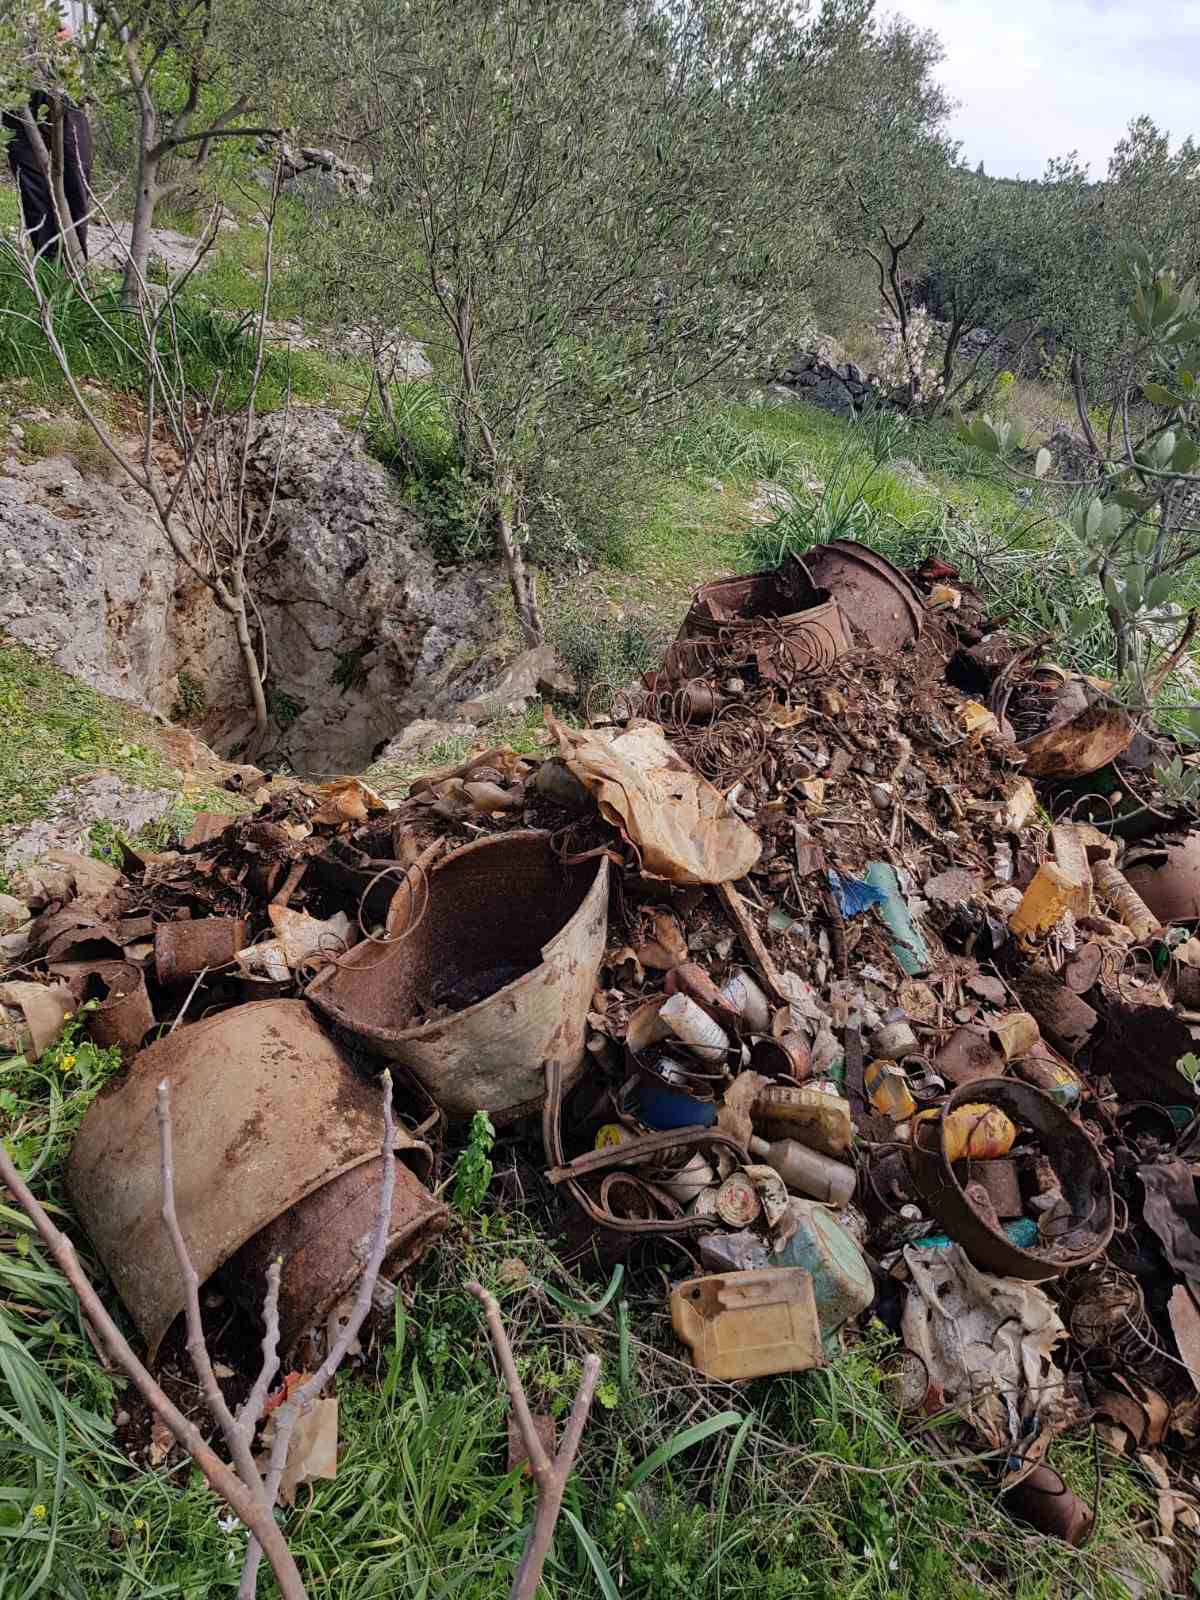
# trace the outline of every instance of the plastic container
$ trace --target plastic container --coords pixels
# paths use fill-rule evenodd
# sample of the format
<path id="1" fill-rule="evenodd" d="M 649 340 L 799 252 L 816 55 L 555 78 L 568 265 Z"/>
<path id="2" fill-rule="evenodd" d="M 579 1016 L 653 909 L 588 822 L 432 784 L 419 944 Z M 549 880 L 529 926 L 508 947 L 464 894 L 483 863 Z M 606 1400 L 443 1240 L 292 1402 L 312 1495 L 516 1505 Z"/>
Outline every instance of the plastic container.
<path id="1" fill-rule="evenodd" d="M 697 1277 L 675 1286 L 670 1297 L 672 1324 L 677 1337 L 691 1350 L 694 1367 L 711 1378 L 734 1380 L 817 1367 L 823 1362 L 822 1337 L 810 1274 L 797 1268 L 772 1268 Z"/>
<path id="2" fill-rule="evenodd" d="M 852 1130 L 849 1102 L 841 1096 L 812 1086 L 797 1087 L 774 1085 L 761 1092 L 754 1103 L 752 1119 L 756 1132 L 768 1139 L 796 1139 L 803 1145 L 831 1156 L 840 1156 L 849 1150 Z"/>
<path id="3" fill-rule="evenodd" d="M 946 1160 L 952 1164 L 961 1159 L 987 1160 L 1007 1155 L 1016 1138 L 1016 1126 L 998 1107 L 984 1103 L 968 1103 L 956 1107 L 943 1121 L 943 1144 Z"/>
<path id="4" fill-rule="evenodd" d="M 690 1127 L 710 1127 L 716 1122 L 716 1106 L 712 1100 L 700 1100 L 686 1091 L 647 1077 L 640 1085 L 638 1103 L 641 1120 L 649 1127 L 658 1131 Z"/>
<path id="5" fill-rule="evenodd" d="M 748 1143 L 750 1152 L 776 1172 L 790 1191 L 836 1206 L 846 1205 L 855 1192 L 856 1176 L 854 1169 L 820 1152 L 809 1148 L 792 1139 L 784 1139 L 771 1142 L 753 1136 Z"/>
<path id="6" fill-rule="evenodd" d="M 689 1204 L 703 1191 L 713 1186 L 717 1180 L 713 1167 L 698 1152 L 673 1176 L 659 1180 L 660 1187 L 682 1204 Z"/>
<path id="7" fill-rule="evenodd" d="M 702 1061 L 710 1063 L 721 1063 L 729 1051 L 729 1038 L 725 1031 L 686 994 L 677 993 L 670 996 L 659 1009 L 660 1020 L 669 1025 L 672 1033 Z"/>
<path id="8" fill-rule="evenodd" d="M 918 1043 L 910 1022 L 902 1011 L 894 1011 L 888 1014 L 880 1028 L 871 1035 L 869 1041 L 870 1047 L 876 1057 L 892 1061 L 897 1061 L 917 1051 Z"/>
<path id="9" fill-rule="evenodd" d="M 875 1286 L 868 1264 L 854 1239 L 826 1207 L 810 1200 L 793 1199 L 788 1210 L 797 1227 L 782 1250 L 772 1255 L 773 1262 L 782 1265 L 803 1267 L 811 1276 L 823 1342 L 827 1350 L 845 1325 L 873 1303 Z"/>
<path id="10" fill-rule="evenodd" d="M 1038 1225 L 1032 1219 L 1023 1217 L 1003 1224 L 1002 1230 L 1011 1243 L 1024 1250 L 1031 1249 L 1039 1243 Z M 923 1249 L 949 1249 L 953 1242 L 947 1233 L 929 1233 L 914 1241 L 914 1248 Z"/>
<path id="11" fill-rule="evenodd" d="M 1082 916 L 1089 910 L 1090 895 L 1085 891 L 1081 894 L 1079 887 L 1062 869 L 1052 862 L 1042 862 L 1010 921 L 1011 931 L 1016 935 L 1026 937 L 1048 933 L 1068 910 Z"/>

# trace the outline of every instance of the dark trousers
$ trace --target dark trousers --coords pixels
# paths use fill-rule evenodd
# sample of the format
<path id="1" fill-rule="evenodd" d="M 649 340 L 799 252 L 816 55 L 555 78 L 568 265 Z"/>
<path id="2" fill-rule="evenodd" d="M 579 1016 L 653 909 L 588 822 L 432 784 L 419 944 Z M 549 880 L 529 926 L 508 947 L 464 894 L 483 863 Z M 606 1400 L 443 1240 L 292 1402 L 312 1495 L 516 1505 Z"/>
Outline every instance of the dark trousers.
<path id="1" fill-rule="evenodd" d="M 31 235 L 34 249 L 41 258 L 57 259 L 59 230 L 50 187 L 43 173 L 26 127 L 22 122 L 8 147 L 9 159 L 18 187 L 24 225 Z M 93 158 L 93 141 L 90 126 L 84 113 L 69 107 L 64 114 L 63 188 L 82 258 L 87 259 L 87 217 L 92 205 L 90 184 Z M 43 137 L 48 151 L 49 129 Z"/>

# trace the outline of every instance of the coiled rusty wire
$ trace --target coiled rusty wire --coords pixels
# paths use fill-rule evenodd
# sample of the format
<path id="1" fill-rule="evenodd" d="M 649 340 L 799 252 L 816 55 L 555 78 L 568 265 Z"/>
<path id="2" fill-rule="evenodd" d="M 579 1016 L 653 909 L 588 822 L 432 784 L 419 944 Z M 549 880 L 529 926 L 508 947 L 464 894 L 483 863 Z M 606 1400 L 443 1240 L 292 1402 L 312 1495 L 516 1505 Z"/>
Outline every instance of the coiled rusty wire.
<path id="1" fill-rule="evenodd" d="M 751 631 L 752 652 L 759 669 L 759 676 L 769 676 L 784 687 L 794 686 L 802 679 L 827 670 L 839 656 L 839 641 L 831 627 L 815 619 L 808 620 L 802 626 L 792 625 L 785 630 L 780 624 L 765 620 Z"/>
<path id="2" fill-rule="evenodd" d="M 760 768 L 768 752 L 768 731 L 766 725 L 750 706 L 735 702 L 722 708 L 712 722 L 706 725 L 692 725 L 676 743 L 680 753 L 698 773 L 720 789 L 728 790 Z"/>
<path id="3" fill-rule="evenodd" d="M 1152 1384 L 1163 1382 L 1169 1370 L 1164 1349 L 1153 1328 L 1139 1281 L 1134 1275 L 1109 1263 L 1098 1270 L 1085 1270 L 1063 1282 L 1063 1307 L 1071 1337 L 1088 1367 L 1108 1371 L 1120 1368 L 1134 1371 Z"/>

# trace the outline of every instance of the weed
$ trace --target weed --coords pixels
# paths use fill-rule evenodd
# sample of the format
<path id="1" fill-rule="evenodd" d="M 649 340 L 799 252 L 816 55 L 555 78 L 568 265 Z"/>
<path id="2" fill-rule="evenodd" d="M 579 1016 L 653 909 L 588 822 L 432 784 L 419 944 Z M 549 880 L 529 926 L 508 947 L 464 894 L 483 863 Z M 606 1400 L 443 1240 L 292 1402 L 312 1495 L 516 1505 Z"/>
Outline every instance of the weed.
<path id="1" fill-rule="evenodd" d="M 172 720 L 185 723 L 201 719 L 207 708 L 207 692 L 204 682 L 182 669 L 177 676 L 177 696 L 172 711 Z"/>
<path id="2" fill-rule="evenodd" d="M 454 1171 L 453 1202 L 462 1217 L 469 1217 L 480 1209 L 493 1175 L 493 1165 L 490 1156 L 495 1140 L 495 1130 L 486 1112 L 479 1110 L 472 1117 L 468 1144 L 458 1156 Z"/>
<path id="3" fill-rule="evenodd" d="M 270 716 L 282 733 L 287 731 L 306 708 L 304 703 L 289 695 L 284 691 L 268 687 L 268 703 Z"/>
<path id="4" fill-rule="evenodd" d="M 601 603 L 564 603 L 554 612 L 550 627 L 550 639 L 576 680 L 581 698 L 595 685 L 603 683 L 615 688 L 625 685 L 652 666 L 659 659 L 665 641 L 662 630 L 652 621 L 635 610 L 615 617 Z"/>

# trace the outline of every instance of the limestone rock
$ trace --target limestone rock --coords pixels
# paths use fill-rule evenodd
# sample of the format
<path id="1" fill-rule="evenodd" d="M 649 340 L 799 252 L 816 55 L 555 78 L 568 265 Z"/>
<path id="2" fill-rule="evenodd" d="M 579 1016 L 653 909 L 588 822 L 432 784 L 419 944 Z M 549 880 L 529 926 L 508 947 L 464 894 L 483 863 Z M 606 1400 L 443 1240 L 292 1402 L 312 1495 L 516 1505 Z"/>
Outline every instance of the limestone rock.
<path id="1" fill-rule="evenodd" d="M 148 789 L 128 782 L 112 773 L 101 772 L 62 787 L 49 802 L 49 816 L 37 820 L 0 842 L 0 858 L 9 870 L 23 862 L 31 862 L 54 850 L 86 855 L 91 848 L 90 829 L 96 822 L 107 822 L 130 839 L 145 826 L 162 818 L 174 805 L 176 796 L 169 790 Z"/>
<path id="2" fill-rule="evenodd" d="M 507 715 L 520 715 L 541 692 L 574 693 L 575 685 L 553 648 L 547 644 L 525 650 L 500 671 L 499 675 L 485 692 L 464 703 L 460 709 L 462 717 L 478 723 L 486 723 Z"/>
<path id="3" fill-rule="evenodd" d="M 453 705 L 464 652 L 477 654 L 487 635 L 499 572 L 489 563 L 439 568 L 422 522 L 405 502 L 397 482 L 331 414 L 314 410 L 267 417 L 257 436 L 255 462 L 265 480 L 274 473 L 281 434 L 283 438 L 274 537 L 253 574 L 266 626 L 277 725 L 270 753 L 303 773 L 355 770 L 367 764 L 388 739 L 417 717 L 442 714 L 437 697 Z"/>

